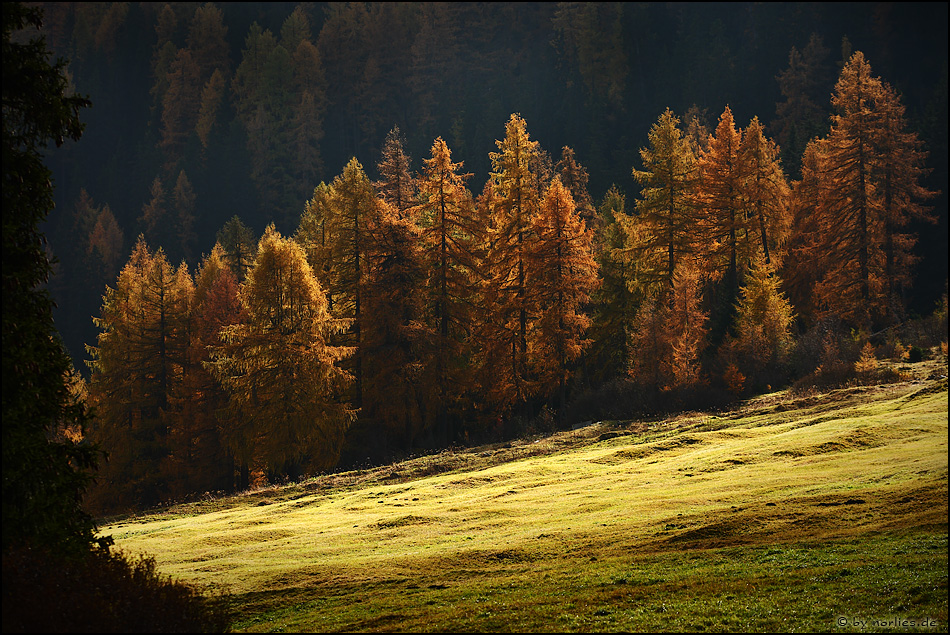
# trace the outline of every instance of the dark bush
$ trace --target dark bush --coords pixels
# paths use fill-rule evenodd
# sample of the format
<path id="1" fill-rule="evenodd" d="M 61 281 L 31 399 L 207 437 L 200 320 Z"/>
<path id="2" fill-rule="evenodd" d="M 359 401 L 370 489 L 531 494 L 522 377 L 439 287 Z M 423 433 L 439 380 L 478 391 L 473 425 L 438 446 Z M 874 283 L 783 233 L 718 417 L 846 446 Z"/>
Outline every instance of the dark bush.
<path id="1" fill-rule="evenodd" d="M 864 340 L 855 336 L 846 325 L 833 318 L 828 318 L 816 324 L 799 338 L 792 355 L 791 366 L 795 377 L 803 378 L 817 372 L 820 367 L 826 376 L 833 377 L 848 374 L 848 368 L 858 359 Z"/>
<path id="2" fill-rule="evenodd" d="M 45 551 L 20 547 L 4 552 L 2 563 L 3 604 L 2 632 L 229 632 L 231 622 L 227 595 L 204 595 L 194 588 L 161 575 L 156 570 L 154 559 L 146 557 L 132 558 L 120 552 L 102 548 L 93 549 L 87 556 L 67 558 L 51 555 Z"/>
<path id="3" fill-rule="evenodd" d="M 566 425 L 571 426 L 586 421 L 595 421 L 621 419 L 633 417 L 642 412 L 655 409 L 656 398 L 637 384 L 626 378 L 616 378 L 594 389 L 584 391 L 575 397 L 567 406 L 564 418 Z"/>
<path id="4" fill-rule="evenodd" d="M 568 405 L 564 419 L 568 426 L 587 421 L 613 420 L 660 416 L 682 410 L 717 409 L 723 408 L 735 398 L 720 387 L 701 382 L 693 386 L 671 390 L 662 390 L 625 378 L 618 378 L 592 390 L 582 392 Z"/>
<path id="5" fill-rule="evenodd" d="M 926 357 L 926 352 L 923 348 L 916 346 L 912 346 L 908 352 L 908 361 L 912 363 L 917 363 L 923 361 Z"/>

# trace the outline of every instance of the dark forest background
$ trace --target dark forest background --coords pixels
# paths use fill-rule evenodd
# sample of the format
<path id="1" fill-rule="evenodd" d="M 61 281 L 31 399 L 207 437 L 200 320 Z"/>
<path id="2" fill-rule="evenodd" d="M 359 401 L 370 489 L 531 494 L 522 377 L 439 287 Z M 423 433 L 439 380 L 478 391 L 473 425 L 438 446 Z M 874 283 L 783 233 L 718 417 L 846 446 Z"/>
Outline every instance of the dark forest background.
<path id="1" fill-rule="evenodd" d="M 589 192 L 596 202 L 615 184 L 631 202 L 639 193 L 631 174 L 652 125 L 667 106 L 680 116 L 693 112 L 712 128 L 727 105 L 741 126 L 757 115 L 781 146 L 785 172 L 795 179 L 806 138 L 788 136 L 789 124 L 821 136 L 827 132 L 831 92 L 843 61 L 855 50 L 863 51 L 875 72 L 900 92 L 910 129 L 918 133 L 930 153 L 928 187 L 941 193 L 932 203 L 939 226 L 922 225 L 917 250 L 922 257 L 909 305 L 912 311 L 928 313 L 943 292 L 947 269 L 947 3 L 219 3 L 44 3 L 49 46 L 68 61 L 72 86 L 92 100 L 82 141 L 51 157 L 58 204 L 45 229 L 59 266 L 52 282 L 57 324 L 78 370 L 87 373 L 85 347 L 97 334 L 92 318 L 139 235 L 147 230 L 143 208 L 154 199 L 153 184 L 160 177 L 169 197 L 183 171 L 194 192 L 191 249 L 163 245 L 172 261 L 186 260 L 192 269 L 214 244 L 217 232 L 236 215 L 259 236 L 269 222 L 292 234 L 315 185 L 339 174 L 352 156 L 358 159 L 373 179 L 387 133 L 398 126 L 416 171 L 436 136 L 442 136 L 473 177 L 469 188 L 479 193 L 490 172 L 490 157 L 511 113 L 521 113 L 536 141 L 554 156 L 569 145 L 590 175 Z M 777 107 L 788 99 L 778 78 L 789 69 L 792 48 L 808 57 L 808 79 L 799 86 L 818 110 L 808 122 L 791 122 Z M 312 103 L 307 131 L 293 128 L 301 116 L 293 44 L 309 40 Z M 109 234 L 113 252 L 90 262 L 91 219 L 106 206 L 116 221 Z M 213 69 L 225 80 L 203 139 L 181 121 L 200 116 Z M 194 76 L 180 60 L 185 49 L 193 54 Z M 226 44 L 218 51 L 202 50 L 216 36 Z M 303 137 L 309 139 L 307 156 L 291 146 Z M 264 140 L 259 147 L 248 141 L 255 130 Z"/>

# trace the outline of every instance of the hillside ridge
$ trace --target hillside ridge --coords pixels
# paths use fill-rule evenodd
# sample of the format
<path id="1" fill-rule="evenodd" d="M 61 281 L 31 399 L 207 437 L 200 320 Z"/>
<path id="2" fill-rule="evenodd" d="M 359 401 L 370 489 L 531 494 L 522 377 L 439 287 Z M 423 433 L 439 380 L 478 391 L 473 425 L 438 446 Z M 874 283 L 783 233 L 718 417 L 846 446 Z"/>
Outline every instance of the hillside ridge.
<path id="1" fill-rule="evenodd" d="M 438 474 L 474 471 L 518 460 L 568 451 L 617 437 L 634 437 L 638 445 L 646 446 L 681 434 L 726 429 L 739 419 L 785 413 L 790 418 L 797 412 L 800 418 L 806 411 L 818 418 L 824 413 L 858 405 L 873 397 L 909 400 L 925 395 L 948 390 L 948 372 L 947 357 L 939 354 L 915 364 L 881 361 L 900 373 L 901 381 L 851 385 L 823 390 L 811 389 L 799 392 L 787 389 L 747 398 L 725 412 L 689 411 L 676 413 L 660 419 L 629 419 L 582 422 L 571 429 L 467 447 L 452 448 L 436 453 L 409 457 L 387 464 L 308 477 L 294 483 L 270 484 L 229 495 L 206 494 L 199 500 L 178 503 L 128 515 L 139 520 L 155 514 L 190 515 L 247 505 L 249 500 L 258 500 L 261 505 L 284 500 L 293 500 L 309 494 L 351 490 L 376 484 L 399 484 Z M 113 515 L 99 520 L 103 524 L 118 522 L 127 515 Z M 684 439 L 675 443 L 690 443 Z"/>

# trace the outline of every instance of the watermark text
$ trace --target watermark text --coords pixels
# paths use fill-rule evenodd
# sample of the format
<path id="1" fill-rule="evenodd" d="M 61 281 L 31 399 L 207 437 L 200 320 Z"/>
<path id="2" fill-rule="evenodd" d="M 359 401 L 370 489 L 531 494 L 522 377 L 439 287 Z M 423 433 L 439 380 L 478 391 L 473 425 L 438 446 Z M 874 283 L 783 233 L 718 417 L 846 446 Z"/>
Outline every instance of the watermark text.
<path id="1" fill-rule="evenodd" d="M 927 618 L 910 618 L 902 617 L 876 618 L 858 618 L 847 616 L 839 616 L 835 618 L 835 625 L 840 628 L 848 628 L 862 630 L 895 629 L 936 629 L 940 624 L 937 619 Z"/>

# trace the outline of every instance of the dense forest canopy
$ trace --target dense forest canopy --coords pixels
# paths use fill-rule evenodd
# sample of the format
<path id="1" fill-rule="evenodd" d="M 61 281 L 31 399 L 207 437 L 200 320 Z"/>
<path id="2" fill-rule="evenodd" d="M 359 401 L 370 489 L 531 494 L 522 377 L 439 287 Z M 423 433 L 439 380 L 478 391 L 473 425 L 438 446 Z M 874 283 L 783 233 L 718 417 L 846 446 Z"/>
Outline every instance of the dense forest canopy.
<path id="1" fill-rule="evenodd" d="M 113 501 L 141 504 L 200 491 L 247 486 L 253 473 L 292 477 L 367 456 L 511 433 L 526 425 L 565 425 L 597 391 L 626 380 L 641 407 L 666 407 L 701 394 L 739 395 L 852 361 L 834 336 L 864 342 L 942 303 L 945 331 L 947 262 L 947 6 L 940 3 L 129 3 L 44 3 L 49 46 L 69 61 L 70 86 L 93 101 L 82 142 L 49 159 L 58 202 L 46 228 L 59 267 L 49 286 L 57 303 L 56 321 L 100 416 L 92 437 L 113 451 L 101 483 Z"/>
<path id="2" fill-rule="evenodd" d="M 387 133 L 396 126 L 402 131 L 412 170 L 417 172 L 434 139 L 441 136 L 472 176 L 469 187 L 479 193 L 491 168 L 489 158 L 510 114 L 519 112 L 540 144 L 552 154 L 569 145 L 589 172 L 591 197 L 599 202 L 613 184 L 632 200 L 639 187 L 630 174 L 653 122 L 667 107 L 683 118 L 692 109 L 711 130 L 727 104 L 741 126 L 756 116 L 780 146 L 786 174 L 796 178 L 805 142 L 827 132 L 831 92 L 843 60 L 858 49 L 902 97 L 911 129 L 918 132 L 930 154 L 928 188 L 944 193 L 934 203 L 942 225 L 921 235 L 922 277 L 915 285 L 912 306 L 921 313 L 932 309 L 946 278 L 947 36 L 946 3 L 230 3 L 44 3 L 46 32 L 52 50 L 69 60 L 73 87 L 93 100 L 82 143 L 51 160 L 58 202 L 48 232 L 64 273 L 54 282 L 58 323 L 78 368 L 95 333 L 89 317 L 97 311 L 101 293 L 130 253 L 138 233 L 163 246 L 175 264 L 183 257 L 194 267 L 226 221 L 237 215 L 259 236 L 270 221 L 286 234 L 293 231 L 314 186 L 329 181 L 355 156 L 373 177 Z M 152 237 L 144 208 L 153 203 L 156 178 L 171 210 L 191 216 L 160 228 L 190 233 L 173 248 L 159 230 Z M 101 250 L 99 271 L 83 260 L 93 230 Z M 191 189 L 191 202 L 176 211 L 173 194 L 182 176 Z M 93 209 L 111 212 L 100 223 Z"/>

